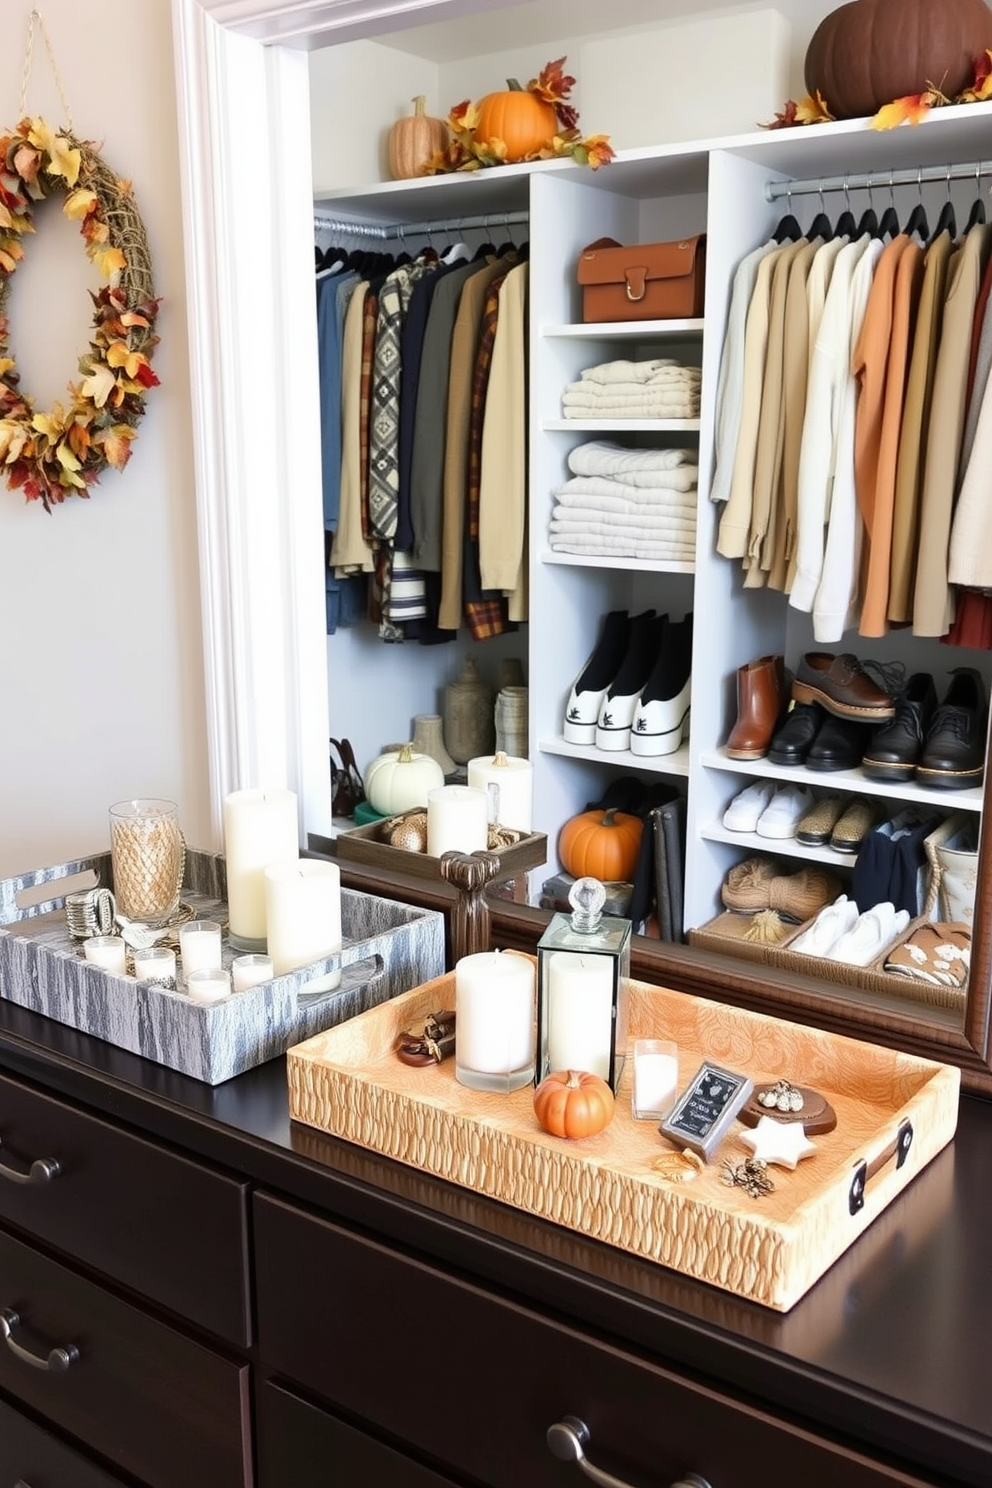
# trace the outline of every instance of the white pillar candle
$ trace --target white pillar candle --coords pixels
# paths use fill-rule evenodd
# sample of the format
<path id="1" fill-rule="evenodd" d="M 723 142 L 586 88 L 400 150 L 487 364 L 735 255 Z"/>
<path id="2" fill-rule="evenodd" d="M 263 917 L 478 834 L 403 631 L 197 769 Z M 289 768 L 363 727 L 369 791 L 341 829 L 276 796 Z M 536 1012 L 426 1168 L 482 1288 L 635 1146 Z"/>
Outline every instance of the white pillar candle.
<path id="1" fill-rule="evenodd" d="M 231 981 L 229 973 L 221 967 L 195 969 L 186 979 L 186 988 L 188 996 L 195 1002 L 207 1005 L 219 1002 L 231 994 Z"/>
<path id="2" fill-rule="evenodd" d="M 674 1103 L 678 1086 L 678 1048 L 674 1042 L 656 1039 L 637 1039 L 633 1045 L 633 1077 L 632 1110 L 635 1117 L 661 1117 L 667 1115 Z"/>
<path id="3" fill-rule="evenodd" d="M 532 831 L 533 801 L 533 768 L 528 759 L 502 754 L 480 756 L 469 761 L 467 768 L 468 786 L 485 790 L 491 802 L 490 819 L 502 826 L 528 833 Z M 496 801 L 491 800 L 497 792 Z"/>
<path id="4" fill-rule="evenodd" d="M 510 952 L 493 951 L 462 957 L 456 964 L 456 1024 L 455 1035 L 456 1079 L 473 1088 L 505 1091 L 518 1088 L 532 1080 L 534 1072 L 535 1022 L 535 976 L 532 962 Z"/>
<path id="5" fill-rule="evenodd" d="M 271 863 L 292 860 L 299 855 L 299 830 L 296 794 L 288 790 L 253 789 L 234 792 L 225 798 L 223 811 L 230 942 L 240 949 L 259 951 L 266 950 L 266 907 L 264 869 Z"/>
<path id="6" fill-rule="evenodd" d="M 322 860 L 301 859 L 270 866 L 265 869 L 266 913 L 269 951 L 277 977 L 338 953 L 342 949 L 340 875 L 337 865 Z M 303 990 L 307 993 L 330 990 L 340 985 L 341 973 L 339 969 L 307 982 Z"/>
<path id="7" fill-rule="evenodd" d="M 176 969 L 176 956 L 174 951 L 167 947 L 154 946 L 146 949 L 137 948 L 132 952 L 136 979 L 157 984 L 168 984 L 175 985 Z"/>
<path id="8" fill-rule="evenodd" d="M 428 854 L 437 858 L 446 851 L 472 852 L 486 849 L 488 844 L 488 806 L 485 792 L 472 787 L 452 785 L 437 788 L 428 792 L 427 803 L 428 831 Z"/>
<path id="9" fill-rule="evenodd" d="M 608 1081 L 611 1077 L 610 1062 L 614 960 L 610 957 L 560 951 L 551 954 L 548 960 L 548 993 L 547 997 L 548 1053 L 551 1071 L 573 1070 L 595 1074 Z"/>
<path id="10" fill-rule="evenodd" d="M 126 975 L 126 946 L 122 937 L 106 935 L 88 938 L 83 943 L 84 956 L 87 961 L 111 973 L 122 975 Z"/>
<path id="11" fill-rule="evenodd" d="M 237 957 L 233 960 L 231 968 L 234 992 L 238 993 L 274 978 L 274 965 L 271 956 L 259 954 L 250 954 Z"/>
<path id="12" fill-rule="evenodd" d="M 222 964 L 222 929 L 219 923 L 207 920 L 193 920 L 181 926 L 179 932 L 180 952 L 184 977 L 188 979 L 191 974 L 199 970 L 219 968 Z"/>

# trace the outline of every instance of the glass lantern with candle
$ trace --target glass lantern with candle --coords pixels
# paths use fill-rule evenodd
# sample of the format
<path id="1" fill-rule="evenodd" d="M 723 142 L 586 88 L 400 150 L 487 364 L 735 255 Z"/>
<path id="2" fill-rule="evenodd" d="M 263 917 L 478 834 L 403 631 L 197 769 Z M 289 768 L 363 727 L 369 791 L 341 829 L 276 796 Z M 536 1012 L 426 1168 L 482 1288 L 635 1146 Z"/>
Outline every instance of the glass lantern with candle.
<path id="1" fill-rule="evenodd" d="M 615 1093 L 619 1085 L 626 1056 L 631 921 L 601 914 L 607 891 L 596 878 L 579 878 L 569 891 L 572 914 L 554 914 L 538 945 L 538 1040 L 535 1084 L 551 1072 L 569 1069 L 597 1074 L 608 1082 Z"/>

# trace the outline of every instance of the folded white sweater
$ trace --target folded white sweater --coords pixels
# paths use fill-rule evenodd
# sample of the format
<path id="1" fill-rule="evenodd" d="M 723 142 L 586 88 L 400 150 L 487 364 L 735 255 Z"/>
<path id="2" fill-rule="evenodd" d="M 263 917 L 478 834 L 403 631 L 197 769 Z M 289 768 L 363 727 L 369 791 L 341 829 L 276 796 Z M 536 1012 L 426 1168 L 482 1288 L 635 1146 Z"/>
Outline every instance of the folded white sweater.
<path id="1" fill-rule="evenodd" d="M 695 557 L 695 546 L 630 538 L 606 538 L 595 535 L 588 536 L 569 534 L 568 536 L 554 535 L 550 538 L 550 546 L 553 551 L 569 553 L 589 557 L 612 557 L 635 558 L 647 560 L 692 563 Z"/>
<path id="2" fill-rule="evenodd" d="M 577 404 L 608 409 L 622 407 L 633 402 L 655 403 L 662 406 L 693 403 L 698 409 L 700 398 L 695 390 L 679 388 L 665 389 L 651 387 L 643 388 L 633 385 L 616 384 L 605 393 L 590 392 L 593 385 L 572 384 L 563 391 L 562 400 L 564 404 Z"/>
<path id="3" fill-rule="evenodd" d="M 674 359 L 664 358 L 639 361 L 619 360 L 593 366 L 582 370 L 579 376 L 585 381 L 604 384 L 619 382 L 649 383 L 682 378 L 686 376 L 699 380 L 701 373 L 698 368 L 684 366 Z"/>
<path id="4" fill-rule="evenodd" d="M 699 403 L 686 401 L 675 404 L 664 404 L 652 399 L 652 401 L 632 401 L 622 405 L 598 406 L 594 404 L 563 402 L 563 417 L 578 419 L 603 419 L 624 420 L 628 419 L 663 420 L 697 419 L 699 415 Z"/>
<path id="5" fill-rule="evenodd" d="M 633 486 L 647 486 L 666 483 L 660 478 L 687 466 L 695 471 L 696 452 L 679 448 L 633 449 L 608 441 L 593 440 L 576 446 L 568 454 L 568 464 L 573 474 L 621 478 Z"/>
<path id="6" fill-rule="evenodd" d="M 575 477 L 552 489 L 552 495 L 569 504 L 595 504 L 608 501 L 618 501 L 637 509 L 664 509 L 695 511 L 697 498 L 695 486 L 685 490 L 670 488 L 641 488 L 627 486 L 619 482 L 612 482 L 600 477 Z"/>
<path id="7" fill-rule="evenodd" d="M 645 538 L 682 533 L 687 541 L 694 540 L 695 520 L 693 516 L 682 521 L 667 514 L 617 514 L 554 508 L 549 529 L 554 532 L 597 532 L 609 536 L 632 535 Z"/>

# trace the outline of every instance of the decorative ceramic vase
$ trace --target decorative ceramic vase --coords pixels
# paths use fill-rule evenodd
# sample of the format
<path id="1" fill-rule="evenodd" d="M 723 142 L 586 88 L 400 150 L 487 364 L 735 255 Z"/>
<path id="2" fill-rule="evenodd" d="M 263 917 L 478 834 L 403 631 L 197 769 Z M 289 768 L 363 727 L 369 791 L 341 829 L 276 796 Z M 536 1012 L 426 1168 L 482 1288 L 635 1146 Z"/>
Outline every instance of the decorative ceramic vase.
<path id="1" fill-rule="evenodd" d="M 496 700 L 494 717 L 496 736 L 496 751 L 501 751 L 510 756 L 528 757 L 528 688 L 523 686 L 509 686 L 501 689 Z"/>
<path id="2" fill-rule="evenodd" d="M 456 769 L 456 764 L 446 749 L 442 731 L 442 720 L 440 715 L 416 715 L 414 719 L 413 748 L 417 752 L 431 756 L 440 765 L 445 776 L 451 775 Z"/>
<path id="3" fill-rule="evenodd" d="M 444 696 L 444 735 L 449 753 L 456 763 L 462 765 L 475 756 L 494 752 L 495 736 L 493 709 L 493 691 L 481 675 L 474 660 L 466 658 L 457 677 L 446 685 Z"/>

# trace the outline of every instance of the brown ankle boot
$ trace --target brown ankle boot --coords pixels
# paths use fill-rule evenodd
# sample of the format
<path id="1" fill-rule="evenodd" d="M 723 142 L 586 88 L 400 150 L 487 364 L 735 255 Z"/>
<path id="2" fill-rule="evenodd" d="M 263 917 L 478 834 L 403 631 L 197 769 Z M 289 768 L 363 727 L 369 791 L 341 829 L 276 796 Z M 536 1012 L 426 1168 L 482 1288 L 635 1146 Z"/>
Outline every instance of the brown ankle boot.
<path id="1" fill-rule="evenodd" d="M 748 760 L 762 758 L 766 754 L 785 700 L 784 659 L 780 656 L 766 655 L 739 668 L 737 674 L 738 717 L 726 743 L 726 752 L 729 758 Z"/>

